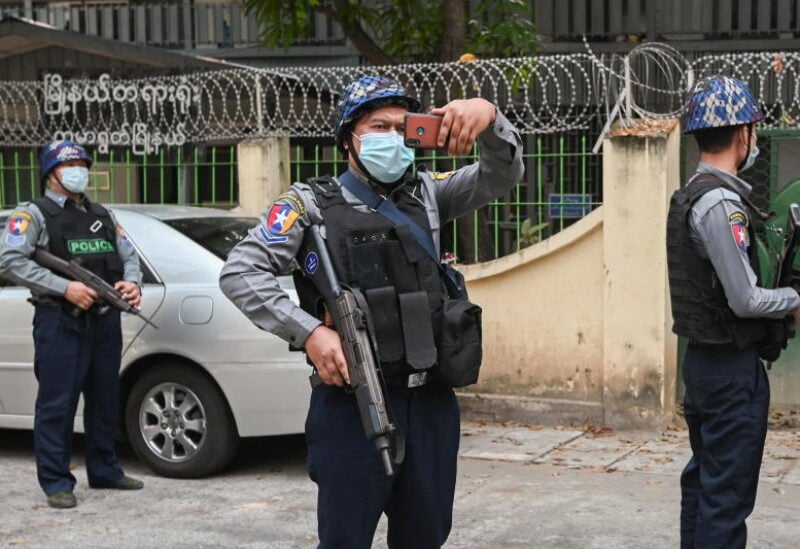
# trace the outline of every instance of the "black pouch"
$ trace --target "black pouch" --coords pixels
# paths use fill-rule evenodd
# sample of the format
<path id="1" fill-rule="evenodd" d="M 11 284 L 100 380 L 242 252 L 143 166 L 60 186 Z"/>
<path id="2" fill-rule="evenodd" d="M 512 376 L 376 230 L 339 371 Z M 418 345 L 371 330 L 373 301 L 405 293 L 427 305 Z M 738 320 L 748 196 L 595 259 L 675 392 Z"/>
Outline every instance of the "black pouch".
<path id="1" fill-rule="evenodd" d="M 427 293 L 420 290 L 420 292 L 407 293 L 398 295 L 401 314 L 402 331 L 407 363 L 415 370 L 425 370 L 435 365 L 437 360 L 437 351 L 435 343 Z"/>
<path id="2" fill-rule="evenodd" d="M 447 299 L 444 303 L 441 345 L 439 355 L 439 367 L 442 380 L 448 385 L 455 388 L 467 386 L 477 382 L 482 359 L 482 308 L 464 299 Z"/>
<path id="3" fill-rule="evenodd" d="M 788 346 L 788 340 L 794 336 L 794 332 L 791 315 L 781 319 L 771 320 L 769 323 L 769 329 L 766 337 L 761 340 L 758 346 L 758 355 L 761 359 L 771 363 L 777 360 L 782 352 Z"/>
<path id="4" fill-rule="evenodd" d="M 451 266 L 446 264 L 442 264 L 442 268 L 441 277 L 450 298 L 458 300 L 468 300 L 468 295 L 465 280 L 462 273 Z"/>
<path id="5" fill-rule="evenodd" d="M 381 288 L 367 289 L 364 293 L 371 313 L 376 339 L 380 342 L 378 350 L 380 360 L 385 363 L 398 361 L 404 357 L 404 345 L 401 330 L 400 316 L 397 305 L 397 294 L 393 285 Z"/>

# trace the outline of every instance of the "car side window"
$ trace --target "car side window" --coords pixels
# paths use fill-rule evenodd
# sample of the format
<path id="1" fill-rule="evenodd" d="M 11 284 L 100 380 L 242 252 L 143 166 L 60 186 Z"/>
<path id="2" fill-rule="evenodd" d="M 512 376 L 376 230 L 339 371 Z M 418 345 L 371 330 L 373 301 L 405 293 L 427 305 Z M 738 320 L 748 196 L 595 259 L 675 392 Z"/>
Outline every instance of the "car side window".
<path id="1" fill-rule="evenodd" d="M 157 284 L 158 280 L 152 271 L 149 267 L 146 262 L 140 260 L 140 268 L 143 274 L 143 284 Z"/>

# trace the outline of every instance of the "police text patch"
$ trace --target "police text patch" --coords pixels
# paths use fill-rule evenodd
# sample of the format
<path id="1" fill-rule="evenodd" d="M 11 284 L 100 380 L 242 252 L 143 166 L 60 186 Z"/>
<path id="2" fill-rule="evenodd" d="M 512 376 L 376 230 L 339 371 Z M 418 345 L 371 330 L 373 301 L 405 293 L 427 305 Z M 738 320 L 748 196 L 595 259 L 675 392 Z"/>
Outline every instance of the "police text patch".
<path id="1" fill-rule="evenodd" d="M 103 239 L 98 238 L 96 239 L 71 239 L 66 241 L 68 253 L 72 255 L 110 253 L 115 251 L 114 246 L 109 242 Z"/>
<path id="2" fill-rule="evenodd" d="M 729 215 L 729 221 L 731 228 L 733 237 L 738 248 L 743 251 L 746 251 L 749 245 L 748 220 L 745 214 L 740 211 L 736 211 Z"/>

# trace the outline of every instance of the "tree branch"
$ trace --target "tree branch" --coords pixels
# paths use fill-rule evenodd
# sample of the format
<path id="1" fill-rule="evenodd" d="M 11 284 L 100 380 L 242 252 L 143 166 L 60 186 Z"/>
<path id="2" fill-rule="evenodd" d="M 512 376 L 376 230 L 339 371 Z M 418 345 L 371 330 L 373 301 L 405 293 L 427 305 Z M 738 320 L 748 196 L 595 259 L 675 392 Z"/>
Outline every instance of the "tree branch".
<path id="1" fill-rule="evenodd" d="M 354 46 L 368 62 L 374 65 L 388 65 L 394 63 L 394 59 L 385 52 L 372 38 L 356 18 L 346 15 L 347 0 L 334 0 L 335 9 L 328 8 L 329 14 L 335 21 L 341 25 L 344 33 Z M 323 11 L 318 8 L 316 9 L 322 13 Z"/>

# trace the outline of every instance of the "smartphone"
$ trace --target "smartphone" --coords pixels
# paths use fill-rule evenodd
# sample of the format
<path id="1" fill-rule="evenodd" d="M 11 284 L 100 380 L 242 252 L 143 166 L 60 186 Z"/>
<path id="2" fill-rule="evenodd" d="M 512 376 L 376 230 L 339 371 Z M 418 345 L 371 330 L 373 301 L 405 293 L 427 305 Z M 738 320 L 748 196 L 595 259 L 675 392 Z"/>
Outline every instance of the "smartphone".
<path id="1" fill-rule="evenodd" d="M 434 149 L 438 148 L 437 143 L 442 121 L 442 116 L 427 114 L 410 113 L 405 115 L 404 144 L 409 147 Z"/>

